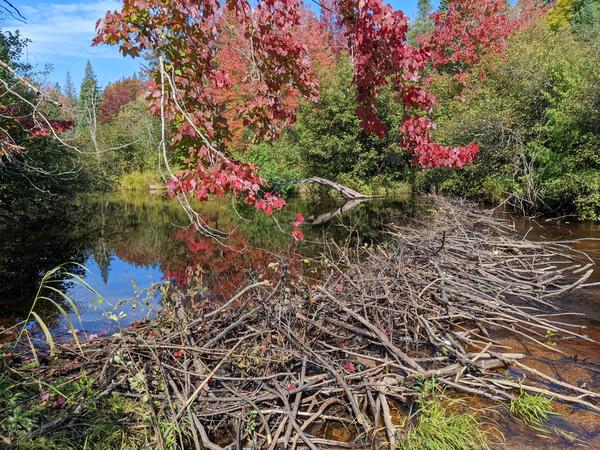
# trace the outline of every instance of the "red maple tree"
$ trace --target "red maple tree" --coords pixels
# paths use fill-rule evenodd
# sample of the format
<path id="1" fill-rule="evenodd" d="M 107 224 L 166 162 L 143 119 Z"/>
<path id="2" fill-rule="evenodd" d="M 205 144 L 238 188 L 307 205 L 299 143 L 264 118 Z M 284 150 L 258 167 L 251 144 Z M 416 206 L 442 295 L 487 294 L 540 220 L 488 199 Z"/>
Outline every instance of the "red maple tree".
<path id="1" fill-rule="evenodd" d="M 254 96 L 254 79 L 249 75 L 253 62 L 252 43 L 244 37 L 243 25 L 233 12 L 227 10 L 223 15 L 220 23 L 222 34 L 219 39 L 216 60 L 218 68 L 228 75 L 230 83 L 209 87 L 216 101 L 225 107 L 224 116 L 228 124 L 229 139 L 228 144 L 234 148 L 241 149 L 245 132 L 253 120 L 240 113 L 244 104 L 251 102 Z M 335 64 L 335 57 L 331 49 L 329 36 L 322 22 L 306 9 L 300 8 L 300 23 L 294 28 L 294 34 L 300 42 L 304 43 L 311 62 L 310 76 L 317 80 Z M 278 114 L 274 111 L 266 110 L 266 119 L 272 135 L 276 135 L 278 131 L 294 120 L 300 97 L 300 93 L 291 86 L 284 86 L 278 93 L 282 113 Z"/>
<path id="2" fill-rule="evenodd" d="M 100 106 L 100 118 L 101 122 L 107 122 L 116 116 L 121 110 L 125 106 L 133 101 L 149 87 L 148 83 L 135 78 L 125 78 L 110 84 L 104 89 Z"/>
<path id="3" fill-rule="evenodd" d="M 491 53 L 500 53 L 506 46 L 508 37 L 517 30 L 533 24 L 548 7 L 547 1 L 539 0 L 520 0 L 515 8 L 512 8 L 506 0 L 455 0 L 449 4 L 447 9 L 431 14 L 431 18 L 434 22 L 432 31 L 418 38 L 420 45 L 431 53 L 431 62 L 436 69 L 452 73 L 461 82 L 466 82 L 466 72 L 468 68 L 479 61 L 484 54 Z"/>
<path id="4" fill-rule="evenodd" d="M 307 43 L 298 31 L 302 28 L 303 10 L 298 0 L 263 0 L 254 7 L 246 0 L 139 0 L 124 0 L 122 10 L 110 12 L 98 23 L 95 43 L 118 44 L 123 55 L 138 56 L 146 51 L 158 57 L 159 63 L 153 77 L 152 108 L 178 127 L 171 144 L 189 152 L 188 167 L 168 184 L 172 193 L 194 193 L 199 199 L 206 199 L 208 194 L 231 193 L 244 196 L 247 201 L 268 214 L 284 206 L 285 200 L 261 191 L 265 183 L 257 176 L 255 167 L 237 162 L 218 146 L 231 138 L 232 103 L 221 94 L 222 90 L 243 82 L 245 101 L 235 104 L 234 114 L 260 138 L 276 135 L 282 126 L 294 119 L 294 110 L 289 103 L 290 94 L 317 101 L 318 84 L 311 68 L 311 56 Z M 405 15 L 379 0 L 335 0 L 332 4 L 338 31 L 344 35 L 344 44 L 351 53 L 355 68 L 354 81 L 357 87 L 358 111 L 364 130 L 381 136 L 386 131 L 377 114 L 375 103 L 382 88 L 389 85 L 404 103 L 406 116 L 401 129 L 404 135 L 403 144 L 422 165 L 459 167 L 473 159 L 478 149 L 475 143 L 465 147 L 445 147 L 431 142 L 430 131 L 433 125 L 427 117 L 436 104 L 435 97 L 422 88 L 421 80 L 428 64 L 436 59 L 435 53 L 423 48 L 415 48 L 407 42 L 408 21 Z M 223 18 L 229 14 L 239 25 L 239 48 L 247 52 L 244 64 L 233 65 L 219 64 L 220 45 L 227 35 Z"/>

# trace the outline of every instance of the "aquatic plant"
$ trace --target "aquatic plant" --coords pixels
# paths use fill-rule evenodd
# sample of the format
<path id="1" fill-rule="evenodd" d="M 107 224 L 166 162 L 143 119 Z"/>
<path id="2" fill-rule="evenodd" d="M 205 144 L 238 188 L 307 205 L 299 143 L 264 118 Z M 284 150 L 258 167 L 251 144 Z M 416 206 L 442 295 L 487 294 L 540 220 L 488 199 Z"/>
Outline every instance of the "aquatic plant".
<path id="1" fill-rule="evenodd" d="M 404 438 L 398 445 L 398 449 L 405 450 L 484 450 L 490 448 L 489 438 L 492 431 L 485 431 L 483 422 L 473 412 L 459 412 L 453 411 L 464 401 L 446 398 L 444 390 L 437 385 L 434 377 L 425 380 L 421 386 L 421 397 L 417 402 L 418 408 L 415 414 L 416 424 L 409 429 Z"/>
<path id="2" fill-rule="evenodd" d="M 529 393 L 525 390 L 521 389 L 518 395 L 510 401 L 509 408 L 511 415 L 520 421 L 528 425 L 539 425 L 547 421 L 552 414 L 556 414 L 553 405 L 553 399 L 540 394 L 534 395 Z"/>
<path id="3" fill-rule="evenodd" d="M 60 288 L 64 282 L 65 278 L 69 279 L 70 283 L 80 286 L 95 296 L 97 303 L 102 303 L 104 300 L 100 293 L 97 291 L 79 275 L 68 269 L 69 266 L 76 266 L 88 271 L 82 264 L 71 262 L 73 263 L 65 263 L 55 267 L 44 274 L 40 283 L 29 312 L 24 321 L 15 342 L 15 346 L 18 345 L 24 333 L 30 334 L 28 327 L 32 317 L 33 317 L 40 327 L 45 336 L 49 349 L 50 359 L 56 357 L 56 345 L 50 329 L 40 315 L 35 311 L 36 307 L 40 301 L 44 301 L 48 302 L 55 307 L 66 321 L 70 332 L 77 346 L 81 349 L 80 343 L 77 330 L 74 326 L 70 316 L 64 306 L 60 303 L 59 299 L 64 300 L 81 324 L 81 317 L 77 306 L 73 299 Z M 37 354 L 33 345 L 31 345 L 32 351 L 37 361 Z"/>

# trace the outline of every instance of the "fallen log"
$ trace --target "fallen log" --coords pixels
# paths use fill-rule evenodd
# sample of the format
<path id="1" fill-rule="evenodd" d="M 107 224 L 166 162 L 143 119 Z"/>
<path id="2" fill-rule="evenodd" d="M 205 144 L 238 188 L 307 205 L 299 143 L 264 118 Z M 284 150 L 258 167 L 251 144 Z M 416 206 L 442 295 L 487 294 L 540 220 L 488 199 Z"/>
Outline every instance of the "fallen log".
<path id="1" fill-rule="evenodd" d="M 310 183 L 320 184 L 331 188 L 337 191 L 347 200 L 366 199 L 375 198 L 375 196 L 367 195 L 363 194 L 348 187 L 332 181 L 319 177 L 313 177 L 295 181 L 283 182 L 270 182 L 270 184 L 279 185 L 300 185 Z"/>
<path id="2" fill-rule="evenodd" d="M 306 218 L 306 224 L 313 226 L 317 226 L 326 223 L 332 219 L 349 211 L 364 202 L 371 200 L 368 196 L 364 198 L 359 198 L 348 201 L 341 206 L 331 211 L 326 212 L 321 214 L 317 216 L 310 216 Z"/>

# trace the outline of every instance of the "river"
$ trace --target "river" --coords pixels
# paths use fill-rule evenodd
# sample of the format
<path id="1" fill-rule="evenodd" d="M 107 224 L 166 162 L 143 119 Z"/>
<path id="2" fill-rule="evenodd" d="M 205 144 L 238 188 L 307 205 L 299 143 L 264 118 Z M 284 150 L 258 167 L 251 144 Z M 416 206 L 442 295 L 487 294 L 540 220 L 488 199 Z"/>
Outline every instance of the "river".
<path id="1" fill-rule="evenodd" d="M 70 318 L 75 327 L 89 335 L 105 335 L 154 314 L 161 301 L 160 291 L 156 287 L 165 282 L 188 285 L 200 282 L 204 289 L 199 295 L 209 301 L 218 302 L 231 296 L 251 273 L 273 260 L 273 254 L 296 251 L 301 255 L 298 268 L 308 275 L 317 276 L 318 268 L 314 267 L 309 258 L 331 248 L 323 242 L 367 244 L 383 239 L 382 231 L 387 223 L 399 223 L 427 211 L 427 201 L 423 199 L 378 200 L 347 205 L 332 200 L 320 201 L 291 200 L 285 212 L 276 215 L 276 220 L 256 213 L 251 208 L 224 200 L 197 205 L 212 226 L 229 234 L 226 247 L 198 234 L 187 226 L 187 217 L 178 204 L 159 195 L 118 193 L 84 196 L 56 210 L 52 217 L 43 217 L 18 226 L 0 225 L 0 327 L 9 328 L 23 321 L 27 316 L 40 281 L 45 272 L 62 263 L 76 263 L 69 267 L 101 294 L 102 300 L 67 277 L 61 280 L 60 286 L 75 302 L 80 317 L 70 308 Z M 499 336 L 508 346 L 532 355 L 528 360 L 534 366 L 559 379 L 600 392 L 600 344 L 560 339 L 556 342 L 566 353 L 561 355 L 506 336 Z M 508 448 L 555 448 L 569 448 L 575 445 L 571 438 L 594 448 L 600 448 L 600 415 L 559 405 L 560 415 L 551 419 L 550 424 L 564 431 L 540 436 L 539 432 L 491 415 L 503 430 Z M 530 240 L 570 241 L 568 245 L 587 254 L 598 263 L 589 283 L 600 282 L 600 224 L 563 221 L 537 221 L 514 218 L 517 229 Z M 562 310 L 582 314 L 564 317 L 569 323 L 585 326 L 587 335 L 600 342 L 600 287 L 591 287 L 570 293 L 554 301 Z M 49 302 L 39 301 L 35 308 L 56 336 L 67 338 L 68 322 Z M 301 212 L 308 222 L 303 228 L 307 237 L 297 248 L 286 232 L 295 212 Z M 36 325 L 33 321 L 26 325 L 35 331 Z"/>
<path id="2" fill-rule="evenodd" d="M 70 319 L 77 328 L 98 335 L 114 332 L 120 326 L 126 326 L 151 314 L 160 304 L 160 295 L 154 295 L 151 287 L 166 281 L 181 285 L 190 284 L 200 278 L 207 291 L 205 295 L 215 301 L 230 298 L 244 281 L 247 274 L 273 260 L 271 253 L 286 253 L 293 242 L 289 234 L 289 225 L 297 212 L 301 212 L 309 224 L 304 227 L 307 239 L 297 248 L 302 256 L 309 257 L 322 252 L 326 241 L 340 244 L 350 239 L 372 242 L 381 238 L 382 224 L 400 221 L 422 207 L 407 199 L 364 202 L 353 207 L 333 200 L 317 201 L 291 200 L 285 211 L 271 218 L 258 213 L 246 205 L 234 205 L 228 200 L 213 201 L 197 205 L 212 227 L 229 234 L 225 246 L 190 229 L 187 216 L 177 203 L 161 195 L 118 193 L 82 196 L 59 210 L 51 217 L 44 217 L 18 226 L 0 225 L 0 324 L 7 328 L 26 318 L 43 274 L 60 264 L 73 263 L 68 267 L 101 294 L 102 301 L 98 302 L 94 294 L 65 278 L 60 287 L 76 304 L 80 319 L 72 310 Z M 55 335 L 67 335 L 67 321 L 49 302 L 39 301 L 35 308 Z M 307 263 L 302 270 L 312 270 Z"/>

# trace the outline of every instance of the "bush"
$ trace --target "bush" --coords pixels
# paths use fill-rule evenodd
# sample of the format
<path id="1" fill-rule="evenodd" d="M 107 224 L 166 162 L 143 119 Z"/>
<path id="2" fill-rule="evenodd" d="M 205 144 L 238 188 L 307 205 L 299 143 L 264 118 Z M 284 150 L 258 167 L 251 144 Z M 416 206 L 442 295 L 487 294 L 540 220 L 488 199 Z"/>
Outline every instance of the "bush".
<path id="1" fill-rule="evenodd" d="M 122 190 L 129 191 L 133 190 L 138 191 L 148 191 L 151 185 L 164 185 L 164 183 L 156 173 L 151 171 L 132 171 L 134 172 L 127 173 L 121 176 L 119 180 L 119 188 Z"/>
<path id="2" fill-rule="evenodd" d="M 582 218 L 598 218 L 594 199 L 600 194 L 600 131 L 600 63 L 595 56 L 596 50 L 576 38 L 569 29 L 551 30 L 545 22 L 512 36 L 503 58 L 485 58 L 472 71 L 467 89 L 460 93 L 448 78 L 441 77 L 434 81 L 434 88 L 441 99 L 436 140 L 457 146 L 475 140 L 482 147 L 478 161 L 460 171 L 434 170 L 418 176 L 419 187 L 498 203 L 510 195 L 527 211 L 556 212 L 575 212 Z"/>
<path id="3" fill-rule="evenodd" d="M 300 180 L 306 177 L 304 166 L 298 149 L 284 136 L 278 141 L 272 143 L 264 142 L 251 147 L 251 149 L 242 155 L 242 160 L 258 165 L 260 176 L 269 182 L 269 188 L 277 191 L 285 195 L 293 194 L 297 192 L 297 185 L 293 184 L 281 184 Z"/>
<path id="4" fill-rule="evenodd" d="M 158 120 L 149 113 L 147 101 L 140 95 L 136 100 L 124 106 L 115 117 L 106 122 L 97 124 L 96 135 L 96 146 L 91 138 L 90 128 L 79 130 L 76 136 L 76 145 L 85 151 L 86 155 L 82 163 L 84 169 L 95 182 L 94 189 L 107 190 L 113 190 L 121 184 L 120 177 L 132 173 L 134 178 L 141 173 L 154 172 L 158 178 L 160 136 Z M 124 180 L 125 185 L 132 180 Z"/>
<path id="5" fill-rule="evenodd" d="M 383 139 L 363 132 L 360 126 L 360 120 L 356 114 L 356 92 L 352 82 L 353 71 L 348 58 L 342 56 L 330 77 L 321 81 L 321 98 L 316 104 L 305 103 L 301 105 L 296 124 L 288 135 L 288 141 L 298 150 L 305 172 L 311 176 L 319 176 L 336 181 L 367 193 L 373 191 L 372 183 L 382 176 L 391 181 L 405 180 L 410 172 L 410 158 L 399 145 L 400 137 L 399 128 L 404 112 L 401 104 L 395 101 L 391 92 L 385 92 L 378 100 L 378 112 L 386 124 L 387 132 Z"/>

